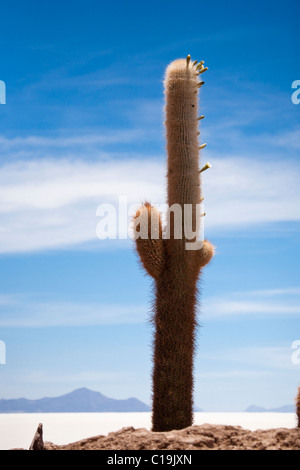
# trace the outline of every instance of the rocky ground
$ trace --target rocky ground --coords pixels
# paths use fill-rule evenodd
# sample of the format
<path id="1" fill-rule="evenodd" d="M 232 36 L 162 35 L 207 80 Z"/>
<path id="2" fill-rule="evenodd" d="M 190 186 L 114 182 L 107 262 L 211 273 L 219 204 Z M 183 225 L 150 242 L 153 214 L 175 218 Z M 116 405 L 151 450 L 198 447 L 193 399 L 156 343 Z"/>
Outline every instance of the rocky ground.
<path id="1" fill-rule="evenodd" d="M 130 427 L 123 428 L 116 432 L 112 432 L 105 436 L 102 435 L 96 436 L 66 445 L 58 445 L 48 442 L 43 443 L 42 436 L 42 428 L 41 424 L 31 446 L 31 450 L 39 450 L 43 448 L 46 450 L 300 450 L 300 428 L 287 429 L 285 428 L 279 428 L 267 430 L 250 431 L 238 426 L 204 424 L 199 426 L 195 426 L 188 427 L 182 430 L 177 430 L 166 432 L 152 432 L 143 428 L 137 429 Z"/>

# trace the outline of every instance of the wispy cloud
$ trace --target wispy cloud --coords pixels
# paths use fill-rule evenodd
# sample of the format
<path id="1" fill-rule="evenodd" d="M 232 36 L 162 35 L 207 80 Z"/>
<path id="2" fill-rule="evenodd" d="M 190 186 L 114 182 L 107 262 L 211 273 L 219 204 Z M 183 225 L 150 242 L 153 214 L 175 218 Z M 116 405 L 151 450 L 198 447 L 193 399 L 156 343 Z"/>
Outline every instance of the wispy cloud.
<path id="1" fill-rule="evenodd" d="M 118 204 L 118 196 L 126 196 L 129 206 L 147 199 L 157 204 L 163 204 L 165 200 L 165 161 L 145 154 L 140 160 L 135 154 L 126 159 L 112 154 L 110 158 L 101 158 L 97 160 L 86 160 L 77 156 L 73 158 L 51 158 L 19 160 L 0 166 L 0 253 L 30 251 L 72 246 L 97 240 L 96 233 L 97 220 L 96 211 L 99 204 L 104 203 Z M 214 167 L 203 178 L 206 213 L 205 226 L 211 231 L 219 229 L 226 230 L 233 230 L 257 224 L 300 220 L 299 204 L 300 198 L 300 165 L 296 162 L 286 163 L 284 167 L 272 166 L 260 159 L 225 156 L 218 158 L 208 152 L 207 156 Z M 43 142 L 51 155 L 51 147 L 57 144 Z M 61 145 L 69 145 L 63 141 Z"/>
<path id="2" fill-rule="evenodd" d="M 145 137 L 145 132 L 140 129 L 135 129 L 113 130 L 111 131 L 107 130 L 99 130 L 99 133 L 78 135 L 49 137 L 33 135 L 25 137 L 17 137 L 9 138 L 4 136 L 0 136 L 0 144 L 3 153 L 7 150 L 20 150 L 20 148 L 26 149 L 31 152 L 39 148 L 43 151 L 47 150 L 71 148 L 76 147 L 78 152 L 78 145 L 82 151 L 82 147 L 86 148 L 86 145 L 112 144 L 117 143 L 132 142 L 142 137 Z"/>
<path id="3" fill-rule="evenodd" d="M 28 373 L 27 372 L 25 377 L 21 377 L 21 381 L 23 381 L 28 384 L 38 384 L 42 383 L 49 384 L 66 384 L 71 387 L 73 384 L 84 383 L 84 384 L 91 383 L 95 383 L 104 384 L 108 382 L 111 383 L 121 383 L 128 379 L 129 377 L 134 375 L 131 370 L 113 372 L 115 371 L 101 371 L 89 370 L 76 373 L 72 373 L 68 374 L 65 373 L 61 374 L 49 374 L 49 372 L 45 373 L 43 370 L 39 370 Z"/>
<path id="4" fill-rule="evenodd" d="M 96 229 L 99 219 L 96 215 L 97 207 L 103 203 L 113 204 L 118 207 L 119 196 L 126 196 L 129 209 L 131 204 L 138 203 L 147 198 L 160 200 L 163 176 L 160 163 L 149 158 L 141 162 L 132 159 L 126 161 L 118 159 L 109 161 L 91 162 L 76 159 L 52 160 L 17 162 L 3 166 L 0 171 L 0 252 L 19 252 L 64 247 L 97 240 Z"/>
<path id="5" fill-rule="evenodd" d="M 52 135 L 0 136 L 1 156 L 0 165 L 0 253 L 24 252 L 82 246 L 92 242 L 102 246 L 96 235 L 97 219 L 96 208 L 102 203 L 118 204 L 118 196 L 126 196 L 129 206 L 147 199 L 156 204 L 166 203 L 166 164 L 163 150 L 152 151 L 155 131 L 155 142 L 163 137 L 162 114 L 162 102 L 131 95 L 118 100 L 118 112 L 126 116 L 127 128 L 110 123 L 91 131 L 58 131 Z M 276 93 L 262 84 L 253 83 L 228 74 L 220 90 L 212 75 L 212 83 L 203 96 L 204 109 L 208 101 L 210 108 L 206 122 L 201 123 L 201 141 L 208 141 L 208 146 L 201 154 L 201 163 L 208 161 L 212 164 L 212 170 L 203 174 L 202 180 L 206 215 L 204 228 L 211 236 L 218 231 L 227 232 L 269 224 L 300 221 L 300 162 L 295 156 L 299 149 L 299 126 L 290 127 L 290 98 L 281 93 Z M 251 310 L 252 304 L 231 304 L 230 309 Z M 57 72 L 57 84 L 68 77 L 68 69 Z M 284 117 L 285 126 L 273 128 L 271 124 L 278 121 L 278 113 Z M 135 146 L 147 149 L 138 153 Z M 105 79 L 112 73 L 112 69 L 106 71 Z M 52 86 L 46 80 L 39 85 Z M 232 79 L 236 85 L 232 90 Z M 161 116 L 161 122 L 154 124 Z M 88 81 L 93 75 L 84 78 Z M 116 98 L 108 97 L 110 102 Z"/>
<path id="6" fill-rule="evenodd" d="M 246 294 L 247 296 L 258 297 L 271 297 L 271 298 L 279 296 L 285 296 L 296 295 L 300 296 L 300 287 L 290 287 L 286 288 L 266 289 L 261 290 L 247 291 Z M 239 293 L 239 295 L 243 295 L 246 293 Z"/>
<path id="7" fill-rule="evenodd" d="M 55 302 L 22 295 L 15 295 L 6 300 L 4 304 L 0 303 L 0 327 L 5 327 L 9 328 L 20 327 L 24 328 L 29 327 L 80 326 L 125 324 L 132 323 L 143 323 L 147 318 L 149 308 L 145 305 L 138 305 L 110 303 L 106 304 L 102 303 L 74 302 L 63 301 L 59 302 Z"/>
<path id="8" fill-rule="evenodd" d="M 257 380 L 260 378 L 265 378 L 273 374 L 268 370 L 259 370 L 261 371 L 255 370 L 235 369 L 231 369 L 226 371 L 223 370 L 211 371 L 199 373 L 196 376 L 197 379 L 206 380 L 235 380 L 235 379 L 239 380 L 243 379 L 244 380 Z M 237 351 L 236 354 L 241 353 L 241 351 Z M 225 356 L 226 358 L 226 351 Z"/>
<path id="9" fill-rule="evenodd" d="M 139 323 L 145 322 L 149 317 L 149 306 L 145 304 L 121 304 L 115 303 L 60 301 L 55 302 L 32 295 L 12 294 L 8 295 L 0 295 L 0 327 L 38 327 L 95 325 L 116 324 Z M 205 321 L 223 318 L 233 319 L 239 316 L 247 315 L 256 316 L 273 315 L 286 317 L 287 315 L 300 316 L 300 303 L 299 288 L 291 288 L 289 289 L 278 289 L 267 291 L 233 292 L 223 297 L 211 298 L 203 298 L 201 315 L 205 314 Z M 294 293 L 294 298 L 290 298 L 291 292 Z M 252 300 L 255 294 L 256 299 Z"/>
<path id="10" fill-rule="evenodd" d="M 222 368 L 212 373 L 211 377 L 220 378 L 224 377 L 237 378 L 251 378 L 252 373 L 254 378 L 264 374 L 268 373 L 269 375 L 278 370 L 289 371 L 296 371 L 295 366 L 292 361 L 292 356 L 293 350 L 290 344 L 285 345 L 268 345 L 262 346 L 258 345 L 241 347 L 216 349 L 216 351 L 211 351 L 207 354 L 200 354 L 205 363 L 212 361 L 221 361 Z M 211 373 L 208 371 L 202 373 L 204 377 L 208 377 Z M 223 368 L 226 363 L 229 365 L 228 370 Z"/>
<path id="11" fill-rule="evenodd" d="M 300 126 L 296 126 L 295 128 L 279 133 L 274 137 L 274 135 L 266 134 L 257 137 L 257 142 L 263 142 L 264 145 L 268 145 L 270 148 L 274 148 L 275 145 L 278 148 L 291 149 L 300 150 Z"/>
<path id="12" fill-rule="evenodd" d="M 222 225 L 225 230 L 231 227 L 241 227 L 250 224 L 291 221 L 298 221 L 300 216 L 299 210 L 300 194 L 299 184 L 300 166 L 297 161 L 286 159 L 284 163 L 265 161 L 259 153 L 252 157 L 246 156 L 231 156 L 227 154 L 220 158 L 216 157 L 208 151 L 207 156 L 213 167 L 209 174 L 205 174 L 203 178 L 204 191 L 208 216 L 205 222 L 212 227 Z"/>
<path id="13" fill-rule="evenodd" d="M 226 315 L 263 314 L 285 314 L 296 314 L 300 315 L 300 303 L 297 305 L 288 305 L 284 303 L 270 302 L 252 301 L 243 300 L 239 301 L 235 300 L 227 300 L 225 301 L 220 301 L 212 302 L 209 308 L 216 315 Z"/>
<path id="14" fill-rule="evenodd" d="M 274 315 L 278 316 L 282 315 L 286 317 L 287 315 L 300 316 L 300 287 L 290 287 L 292 288 L 242 292 L 233 292 L 225 296 L 217 298 L 207 298 L 203 303 L 203 311 L 208 322 L 211 319 L 223 317 L 226 318 L 233 318 L 237 316 L 249 315 L 255 316 Z"/>

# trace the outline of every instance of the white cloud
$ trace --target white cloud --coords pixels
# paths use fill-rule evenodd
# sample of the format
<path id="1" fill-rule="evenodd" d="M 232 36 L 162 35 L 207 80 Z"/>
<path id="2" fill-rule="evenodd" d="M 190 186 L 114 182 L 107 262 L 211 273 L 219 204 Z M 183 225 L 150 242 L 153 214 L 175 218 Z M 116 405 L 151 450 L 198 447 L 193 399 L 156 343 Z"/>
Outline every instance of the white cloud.
<path id="1" fill-rule="evenodd" d="M 205 222 L 206 226 L 228 229 L 263 223 L 290 221 L 300 221 L 299 207 L 300 197 L 300 187 L 298 183 L 300 175 L 300 164 L 285 162 L 285 165 L 272 164 L 256 158 L 235 158 L 228 156 L 217 158 L 208 154 L 208 159 L 212 165 L 212 169 L 203 176 L 205 203 L 207 215 Z"/>
<path id="2" fill-rule="evenodd" d="M 119 143 L 126 143 L 135 141 L 135 140 L 144 136 L 146 132 L 139 129 L 109 130 L 106 129 L 95 134 L 49 137 L 32 135 L 27 137 L 20 137 L 8 138 L 4 136 L 0 136 L 0 143 L 2 152 L 11 151 L 18 151 L 22 148 L 29 151 L 42 149 L 44 152 L 45 149 L 63 149 L 77 147 L 78 152 L 78 146 L 85 149 L 86 146 Z"/>
<path id="3" fill-rule="evenodd" d="M 222 317 L 226 317 L 230 318 L 235 316 L 246 315 L 281 315 L 285 316 L 290 315 L 300 315 L 300 289 L 297 287 L 290 288 L 243 292 L 233 292 L 223 297 L 207 298 L 202 301 L 202 312 L 205 314 L 206 320 Z"/>
<path id="4" fill-rule="evenodd" d="M 232 315 L 255 314 L 300 314 L 300 304 L 296 305 L 287 305 L 283 303 L 279 304 L 276 302 L 246 301 L 248 300 L 242 301 L 226 300 L 224 301 L 215 301 L 210 304 L 209 309 L 216 315 Z"/>
<path id="5" fill-rule="evenodd" d="M 294 129 L 287 131 L 283 132 L 276 136 L 276 139 L 274 139 L 274 136 L 268 135 L 261 136 L 260 140 L 261 140 L 266 144 L 274 146 L 275 145 L 280 147 L 289 148 L 293 148 L 299 151 L 300 147 L 300 126 L 299 126 Z"/>
<path id="6" fill-rule="evenodd" d="M 300 287 L 290 287 L 288 288 L 267 289 L 260 290 L 248 291 L 247 294 L 249 296 L 271 297 L 277 296 L 288 295 L 300 295 Z M 239 295 L 244 295 L 244 293 L 240 293 Z"/>
<path id="7" fill-rule="evenodd" d="M 131 204 L 142 202 L 146 198 L 161 198 L 162 179 L 161 164 L 151 159 L 147 159 L 142 163 L 136 160 L 119 160 L 95 162 L 85 162 L 81 160 L 49 160 L 18 162 L 2 166 L 0 173 L 0 253 L 31 251 L 71 246 L 81 243 L 97 241 L 96 228 L 99 220 L 96 216 L 97 207 L 101 204 L 108 203 L 113 204 L 118 209 L 119 196 L 126 196 L 129 208 Z"/>
<path id="8" fill-rule="evenodd" d="M 138 304 L 127 304 L 92 302 L 81 302 L 59 301 L 55 302 L 41 299 L 35 296 L 12 294 L 8 296 L 0 294 L 0 327 L 35 327 L 68 326 L 98 325 L 113 324 L 143 323 L 149 319 L 150 310 L 148 305 Z M 270 315 L 282 316 L 293 315 L 300 315 L 300 296 L 290 299 L 290 292 L 299 293 L 299 288 L 267 290 L 256 291 L 256 300 L 253 300 L 254 291 L 246 292 L 234 292 L 222 297 L 202 299 L 201 316 L 205 315 L 205 322 L 222 318 L 232 319 L 242 315 L 259 316 Z M 278 303 L 278 296 L 282 295 L 282 299 Z"/>
<path id="9" fill-rule="evenodd" d="M 97 207 L 104 202 L 118 205 L 118 196 L 127 196 L 128 205 L 138 204 L 146 199 L 158 204 L 165 203 L 166 185 L 166 172 L 165 157 L 155 158 L 147 153 L 141 156 L 101 152 L 97 146 L 103 143 L 133 141 L 139 132 L 116 131 L 103 135 L 93 135 L 50 138 L 33 136 L 26 138 L 0 138 L 6 161 L 0 168 L 0 253 L 24 252 L 64 247 L 71 247 L 89 242 L 97 242 L 96 229 L 99 220 L 96 216 Z M 212 163 L 212 169 L 203 174 L 203 191 L 205 198 L 205 228 L 211 233 L 215 230 L 232 230 L 261 224 L 300 220 L 299 204 L 300 198 L 300 164 L 293 160 L 281 164 L 264 161 L 257 153 L 253 156 L 225 155 L 218 157 L 208 150 L 200 157 Z M 68 156 L 61 157 L 66 151 Z"/>
<path id="10" fill-rule="evenodd" d="M 107 304 L 82 302 L 80 303 L 64 301 L 60 302 L 42 301 L 24 296 L 15 295 L 8 301 L 4 304 L 0 304 L 0 327 L 36 327 L 71 326 L 81 326 L 138 323 L 143 323 L 148 317 L 149 308 L 144 305 L 134 305 L 111 303 Z"/>
<path id="11" fill-rule="evenodd" d="M 226 363 L 230 364 L 230 369 L 217 371 L 213 373 L 213 375 L 228 376 L 244 378 L 252 372 L 258 376 L 259 372 L 270 373 L 274 370 L 296 371 L 295 366 L 292 361 L 292 355 L 293 351 L 290 344 L 284 346 L 280 345 L 270 346 L 257 346 L 229 348 L 218 349 L 215 356 L 213 352 L 208 355 L 201 356 L 207 360 L 222 361 L 222 366 Z M 238 364 L 243 366 L 243 369 L 237 370 L 232 368 L 233 363 Z M 209 370 L 208 372 L 203 372 L 203 374 L 209 374 Z M 249 369 L 249 367 L 255 367 L 255 369 Z"/>

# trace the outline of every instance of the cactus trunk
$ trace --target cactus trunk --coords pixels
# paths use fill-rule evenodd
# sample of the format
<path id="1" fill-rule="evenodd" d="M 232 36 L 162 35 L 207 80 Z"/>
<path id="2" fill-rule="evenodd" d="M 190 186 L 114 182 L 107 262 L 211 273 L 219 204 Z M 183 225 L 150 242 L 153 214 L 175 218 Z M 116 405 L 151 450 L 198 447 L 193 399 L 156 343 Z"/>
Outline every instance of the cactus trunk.
<path id="1" fill-rule="evenodd" d="M 300 428 L 300 387 L 298 387 L 298 391 L 296 399 L 296 407 L 297 423 L 297 427 Z"/>
<path id="2" fill-rule="evenodd" d="M 172 262 L 165 268 L 164 275 L 158 279 L 156 285 L 155 326 L 153 385 L 153 412 L 152 423 L 154 431 L 163 431 L 184 428 L 192 424 L 193 394 L 193 364 L 195 328 L 196 324 L 195 313 L 196 294 L 194 287 L 187 282 L 182 281 L 185 277 L 184 271 Z"/>
<path id="3" fill-rule="evenodd" d="M 155 335 L 154 344 L 153 395 L 153 406 L 152 427 L 153 431 L 164 431 L 184 428 L 192 424 L 193 414 L 193 365 L 196 319 L 197 283 L 201 268 L 209 262 L 213 254 L 213 246 L 207 241 L 198 249 L 187 249 L 187 244 L 197 240 L 199 227 L 199 209 L 201 194 L 199 165 L 198 116 L 198 91 L 204 82 L 199 81 L 198 75 L 206 70 L 201 63 L 197 66 L 188 59 L 180 59 L 173 62 L 167 67 L 165 82 L 165 104 L 168 165 L 168 220 L 164 237 L 159 214 L 148 202 L 139 209 L 134 219 L 136 232 L 136 247 L 146 271 L 155 279 L 156 297 L 154 308 Z M 159 235 L 155 240 L 150 237 L 150 229 L 156 219 Z M 142 226 L 146 220 L 148 224 L 145 238 L 141 236 Z M 187 226 L 190 230 L 188 238 L 186 232 Z"/>

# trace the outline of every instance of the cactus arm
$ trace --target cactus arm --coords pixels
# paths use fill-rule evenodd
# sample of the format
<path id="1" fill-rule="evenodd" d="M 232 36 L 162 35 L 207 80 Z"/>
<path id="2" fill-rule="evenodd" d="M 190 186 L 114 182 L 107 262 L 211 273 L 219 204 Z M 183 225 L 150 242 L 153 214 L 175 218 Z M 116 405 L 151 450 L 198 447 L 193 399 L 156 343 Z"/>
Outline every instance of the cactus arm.
<path id="1" fill-rule="evenodd" d="M 150 203 L 146 202 L 137 211 L 133 219 L 133 226 L 135 235 L 134 235 L 136 247 L 141 262 L 144 268 L 149 275 L 156 279 L 161 275 L 164 265 L 164 248 L 162 236 L 162 226 L 160 213 Z"/>
<path id="2" fill-rule="evenodd" d="M 203 245 L 201 249 L 195 251 L 198 267 L 199 270 L 209 263 L 213 256 L 214 256 L 215 250 L 214 246 L 208 241 L 204 239 Z"/>

